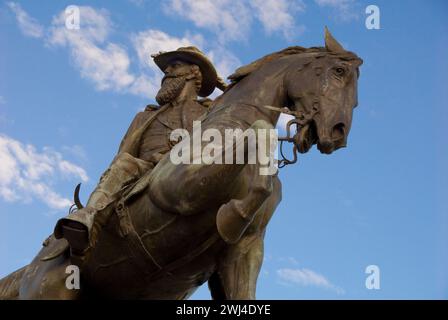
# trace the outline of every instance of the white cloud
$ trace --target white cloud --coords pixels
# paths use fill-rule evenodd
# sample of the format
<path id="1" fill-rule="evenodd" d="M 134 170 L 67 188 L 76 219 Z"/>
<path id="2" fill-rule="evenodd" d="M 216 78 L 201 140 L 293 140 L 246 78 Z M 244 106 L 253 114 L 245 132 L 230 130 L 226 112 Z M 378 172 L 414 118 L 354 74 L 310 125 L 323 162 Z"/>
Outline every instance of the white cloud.
<path id="1" fill-rule="evenodd" d="M 95 84 L 98 90 L 110 90 L 120 92 L 125 92 L 153 99 L 159 89 L 162 73 L 153 62 L 150 55 L 157 52 L 174 50 L 180 47 L 194 45 L 200 47 L 205 43 L 201 35 L 187 33 L 184 37 L 175 37 L 156 29 L 150 29 L 130 35 L 130 39 L 139 59 L 139 73 L 132 73 L 130 69 L 131 63 L 128 52 L 119 44 L 108 42 L 109 35 L 112 30 L 112 25 L 107 11 L 94 9 L 90 7 L 80 7 L 80 15 L 82 19 L 81 30 L 70 30 L 65 27 L 65 17 L 63 12 L 53 19 L 47 43 L 52 46 L 66 46 L 70 49 L 71 55 L 82 76 Z"/>
<path id="2" fill-rule="evenodd" d="M 312 286 L 332 290 L 339 294 L 345 294 L 344 290 L 334 285 L 330 282 L 322 275 L 314 271 L 304 268 L 293 269 L 287 268 L 277 270 L 277 274 L 280 278 L 280 279 L 288 284 L 293 284 L 301 286 Z"/>
<path id="3" fill-rule="evenodd" d="M 69 176 L 78 177 L 83 181 L 88 181 L 88 177 L 84 169 L 66 160 L 60 159 L 59 158 L 58 167 L 59 171 L 65 176 Z"/>
<path id="4" fill-rule="evenodd" d="M 305 27 L 301 26 L 297 26 L 293 15 L 304 10 L 305 6 L 301 0 L 247 0 L 243 1 L 221 0 L 170 0 L 164 7 L 165 13 L 173 15 L 174 14 L 190 21 L 197 27 L 207 29 L 215 33 L 220 43 L 232 40 L 245 40 L 250 32 L 251 26 L 255 18 L 261 22 L 267 34 L 271 34 L 275 32 L 283 33 L 286 38 L 290 40 L 295 36 L 302 33 Z"/>
<path id="5" fill-rule="evenodd" d="M 303 1 L 279 0 L 249 0 L 256 13 L 257 17 L 263 25 L 265 30 L 268 34 L 272 34 L 274 32 L 282 32 L 286 39 L 291 39 L 295 36 L 302 33 L 305 27 L 301 26 L 296 26 L 295 20 L 293 15 L 299 12 L 303 12 L 305 8 Z"/>
<path id="6" fill-rule="evenodd" d="M 161 79 L 162 75 L 154 73 L 154 75 L 150 76 L 143 74 L 138 76 L 134 82 L 131 86 L 129 90 L 130 93 L 152 99 L 154 98 L 160 86 Z"/>
<path id="7" fill-rule="evenodd" d="M 170 0 L 164 7 L 164 11 L 168 14 L 176 14 L 192 22 L 198 27 L 208 29 L 216 33 L 220 42 L 231 40 L 243 40 L 247 37 L 252 19 L 251 10 L 244 1 L 222 0 L 204 0 L 200 1 L 194 0 Z"/>
<path id="8" fill-rule="evenodd" d="M 126 50 L 118 44 L 105 42 L 111 30 L 111 23 L 106 10 L 96 10 L 90 7 L 80 6 L 81 27 L 79 30 L 66 28 L 65 23 L 65 12 L 61 12 L 58 16 L 54 17 L 51 26 L 47 43 L 52 46 L 66 46 L 70 49 L 71 55 L 82 76 L 92 81 L 98 90 L 112 90 L 120 92 L 125 91 L 135 80 L 135 76 L 129 72 L 130 60 Z"/>
<path id="9" fill-rule="evenodd" d="M 0 96 L 0 105 L 5 104 L 6 104 L 6 99 L 2 96 Z"/>
<path id="10" fill-rule="evenodd" d="M 87 158 L 87 154 L 84 148 L 80 145 L 73 145 L 71 146 L 63 146 L 62 149 L 64 152 L 69 154 L 73 157 L 82 162 L 86 162 L 88 157 Z"/>
<path id="11" fill-rule="evenodd" d="M 326 6 L 339 7 L 343 7 L 349 5 L 349 4 L 354 2 L 354 0 L 315 0 L 316 3 L 320 6 Z"/>
<path id="12" fill-rule="evenodd" d="M 52 47 L 63 47 L 68 49 L 75 66 L 79 71 L 82 77 L 92 82 L 97 90 L 108 90 L 123 93 L 128 93 L 149 98 L 154 98 L 160 86 L 160 82 L 163 74 L 153 62 L 150 55 L 162 51 L 174 50 L 180 47 L 193 45 L 203 49 L 205 42 L 201 34 L 191 34 L 187 32 L 181 37 L 176 37 L 156 29 L 150 29 L 129 35 L 139 61 L 135 72 L 131 72 L 131 61 L 130 56 L 126 48 L 119 44 L 110 42 L 110 36 L 113 31 L 113 24 L 110 19 L 108 11 L 104 9 L 97 9 L 87 6 L 79 6 L 81 25 L 79 30 L 65 28 L 65 10 L 54 17 L 45 38 L 46 45 Z M 221 76 L 225 77 L 241 64 L 238 58 L 228 51 L 221 45 L 215 44 L 204 53 L 210 56 Z"/>
<path id="13" fill-rule="evenodd" d="M 44 34 L 44 28 L 33 18 L 28 15 L 26 11 L 23 10 L 19 3 L 12 2 L 8 2 L 7 5 L 14 13 L 18 24 L 20 29 L 24 35 L 35 38 L 41 38 Z"/>
<path id="14" fill-rule="evenodd" d="M 214 65 L 216 69 L 219 76 L 226 80 L 227 76 L 233 73 L 235 69 L 241 66 L 241 61 L 231 52 L 221 46 L 217 46 L 206 52 L 206 54 L 210 59 Z"/>
<path id="15" fill-rule="evenodd" d="M 140 8 L 143 7 L 144 3 L 145 5 L 145 0 L 128 0 L 130 3 Z"/>
<path id="16" fill-rule="evenodd" d="M 0 198 L 10 202 L 19 201 L 28 202 L 35 198 L 40 200 L 52 209 L 68 209 L 72 201 L 62 196 L 53 190 L 52 184 L 60 177 L 65 178 L 73 178 L 80 179 L 84 182 L 88 181 L 88 176 L 84 169 L 64 159 L 60 153 L 56 152 L 49 148 L 45 148 L 40 152 L 36 151 L 35 147 L 29 144 L 24 144 L 14 139 L 0 133 Z"/>
<path id="17" fill-rule="evenodd" d="M 289 257 L 280 257 L 279 256 L 278 261 L 283 263 L 285 262 L 289 264 L 289 265 L 293 265 L 295 266 L 299 265 L 299 261 L 295 258 L 291 256 L 287 256 Z"/>
<path id="18" fill-rule="evenodd" d="M 314 0 L 320 7 L 329 7 L 334 9 L 338 18 L 343 21 L 348 21 L 359 18 L 359 14 L 356 9 L 356 4 L 354 0 Z"/>
<path id="19" fill-rule="evenodd" d="M 205 53 L 210 59 L 214 65 L 217 71 L 219 77 L 220 77 L 226 82 L 227 78 L 237 67 L 241 66 L 240 60 L 233 54 L 229 51 L 223 47 L 218 46 Z M 223 93 L 220 89 L 215 89 L 213 93 L 208 98 L 214 99 Z"/>

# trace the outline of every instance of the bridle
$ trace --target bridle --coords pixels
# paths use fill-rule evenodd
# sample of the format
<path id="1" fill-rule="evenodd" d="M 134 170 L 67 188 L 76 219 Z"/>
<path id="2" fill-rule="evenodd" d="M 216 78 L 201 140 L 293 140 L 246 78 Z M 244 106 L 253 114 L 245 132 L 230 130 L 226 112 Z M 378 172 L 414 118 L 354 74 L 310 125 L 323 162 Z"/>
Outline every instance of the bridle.
<path id="1" fill-rule="evenodd" d="M 280 141 L 280 152 L 282 159 L 279 159 L 278 163 L 278 167 L 281 168 L 285 167 L 286 165 L 293 164 L 297 162 L 297 156 L 299 144 L 299 135 L 301 128 L 308 126 L 313 119 L 315 115 L 319 112 L 318 104 L 313 103 L 313 108 L 308 112 L 296 111 L 292 111 L 285 107 L 283 108 L 278 108 L 264 104 L 263 108 L 273 111 L 290 115 L 294 116 L 294 119 L 289 120 L 286 125 L 286 136 L 282 137 L 278 137 L 278 141 Z M 293 143 L 293 157 L 290 161 L 284 154 L 283 149 L 283 142 Z M 295 134 L 291 135 L 292 130 L 291 127 L 295 125 Z"/>
<path id="2" fill-rule="evenodd" d="M 321 83 L 322 67 L 316 65 L 315 70 L 315 76 L 319 78 L 320 81 L 316 81 L 317 87 L 313 95 L 311 108 L 305 108 L 306 110 L 293 111 L 286 107 L 280 108 L 267 105 L 261 106 L 264 108 L 269 110 L 294 116 L 294 119 L 289 120 L 286 125 L 286 136 L 277 138 L 280 142 L 280 152 L 282 159 L 278 159 L 278 168 L 282 168 L 286 166 L 297 162 L 297 156 L 299 145 L 299 136 L 301 128 L 303 128 L 310 125 L 315 116 L 320 110 L 320 103 L 319 98 L 321 95 L 322 87 Z M 293 158 L 289 159 L 284 155 L 283 148 L 283 142 L 293 143 Z M 292 127 L 295 126 L 295 134 L 292 135 Z"/>

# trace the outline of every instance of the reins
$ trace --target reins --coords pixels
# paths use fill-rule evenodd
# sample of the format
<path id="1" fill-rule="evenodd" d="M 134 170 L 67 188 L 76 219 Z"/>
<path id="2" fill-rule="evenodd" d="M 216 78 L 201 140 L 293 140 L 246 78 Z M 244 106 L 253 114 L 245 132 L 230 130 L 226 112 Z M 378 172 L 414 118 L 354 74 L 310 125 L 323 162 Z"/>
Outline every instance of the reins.
<path id="1" fill-rule="evenodd" d="M 285 167 L 286 165 L 293 164 L 297 162 L 297 155 L 299 144 L 299 135 L 300 129 L 308 125 L 318 111 L 318 101 L 314 101 L 311 112 L 305 113 L 301 111 L 292 111 L 286 107 L 280 108 L 267 105 L 261 106 L 264 108 L 275 112 L 282 113 L 294 116 L 294 119 L 289 120 L 286 125 L 286 136 L 277 138 L 280 142 L 280 154 L 282 158 L 278 162 L 278 167 L 281 168 Z M 283 142 L 293 143 L 293 157 L 291 160 L 286 157 L 283 151 Z M 291 128 L 294 124 L 296 126 L 294 135 L 291 135 Z"/>

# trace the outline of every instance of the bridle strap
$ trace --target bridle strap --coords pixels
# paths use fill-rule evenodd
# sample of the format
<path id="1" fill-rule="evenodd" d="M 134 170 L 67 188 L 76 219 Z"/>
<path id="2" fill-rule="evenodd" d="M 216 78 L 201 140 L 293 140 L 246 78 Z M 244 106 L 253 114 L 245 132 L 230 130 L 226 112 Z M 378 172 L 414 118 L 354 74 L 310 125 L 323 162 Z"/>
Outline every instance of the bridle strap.
<path id="1" fill-rule="evenodd" d="M 294 116 L 294 119 L 289 120 L 286 126 L 286 136 L 277 138 L 280 142 L 280 153 L 282 158 L 278 162 L 278 167 L 281 168 L 287 165 L 292 164 L 297 162 L 297 154 L 299 146 L 299 134 L 300 130 L 309 124 L 320 110 L 320 104 L 319 97 L 321 96 L 322 86 L 321 79 L 322 73 L 322 69 L 319 65 L 314 67 L 315 72 L 314 72 L 319 81 L 315 82 L 317 87 L 313 98 L 311 107 L 306 111 L 292 111 L 285 107 L 279 108 L 267 105 L 261 106 L 264 108 L 272 111 L 286 114 Z M 288 159 L 283 152 L 283 142 L 288 142 L 293 143 L 293 159 Z M 294 124 L 296 126 L 296 130 L 295 134 L 291 136 L 291 128 Z"/>
<path id="2" fill-rule="evenodd" d="M 300 129 L 308 125 L 315 115 L 319 111 L 315 104 L 314 104 L 311 111 L 307 113 L 292 111 L 285 107 L 281 108 L 271 106 L 267 105 L 261 106 L 264 108 L 272 111 L 286 114 L 294 116 L 294 119 L 289 120 L 286 126 L 286 136 L 277 138 L 280 142 L 280 154 L 282 158 L 278 162 L 278 167 L 281 168 L 285 167 L 287 165 L 296 163 L 298 158 L 297 155 L 298 152 L 299 136 Z M 288 159 L 285 155 L 283 151 L 283 142 L 293 143 L 293 159 Z M 291 128 L 294 124 L 296 126 L 295 130 L 295 134 L 291 135 Z"/>
<path id="3" fill-rule="evenodd" d="M 294 119 L 289 120 L 286 126 L 286 136 L 277 138 L 280 142 L 280 153 L 282 158 L 278 162 L 278 167 L 281 168 L 287 165 L 292 164 L 297 162 L 297 154 L 299 146 L 299 133 L 301 129 L 309 124 L 317 113 L 319 113 L 320 106 L 319 97 L 321 94 L 321 81 L 317 81 L 317 87 L 312 102 L 310 110 L 302 111 L 293 111 L 286 107 L 281 108 L 268 105 L 262 105 L 261 107 L 268 110 L 294 116 Z M 293 159 L 291 160 L 286 157 L 283 152 L 283 142 L 288 142 L 293 143 Z M 318 66 L 315 69 L 315 76 L 321 80 L 320 78 L 322 74 L 322 68 Z M 296 126 L 296 130 L 295 134 L 291 136 L 291 128 L 294 124 Z M 247 103 L 241 103 L 248 106 L 257 107 L 255 105 Z"/>

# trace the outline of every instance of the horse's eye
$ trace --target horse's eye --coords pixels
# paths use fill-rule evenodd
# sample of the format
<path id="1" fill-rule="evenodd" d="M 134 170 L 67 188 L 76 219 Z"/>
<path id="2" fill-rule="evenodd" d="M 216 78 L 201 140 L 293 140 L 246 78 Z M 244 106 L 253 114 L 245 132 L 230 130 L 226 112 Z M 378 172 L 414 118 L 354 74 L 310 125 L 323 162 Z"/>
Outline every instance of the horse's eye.
<path id="1" fill-rule="evenodd" d="M 341 76 L 343 76 L 345 73 L 345 69 L 341 67 L 337 67 L 336 69 L 335 67 L 335 71 L 336 75 Z"/>

